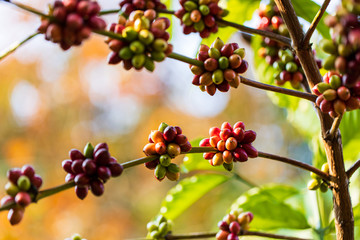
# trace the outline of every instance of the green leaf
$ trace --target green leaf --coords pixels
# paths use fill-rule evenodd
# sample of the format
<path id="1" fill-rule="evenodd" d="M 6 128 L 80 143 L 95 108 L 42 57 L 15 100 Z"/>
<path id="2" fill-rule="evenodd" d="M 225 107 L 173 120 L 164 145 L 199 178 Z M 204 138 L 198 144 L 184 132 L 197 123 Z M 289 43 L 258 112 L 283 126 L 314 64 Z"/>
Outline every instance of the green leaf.
<path id="1" fill-rule="evenodd" d="M 259 6 L 260 0 L 228 0 L 224 9 L 228 9 L 229 13 L 224 19 L 228 21 L 234 22 L 238 24 L 242 24 L 246 21 L 251 20 L 253 15 L 255 11 Z M 233 34 L 239 30 L 232 27 L 219 27 L 219 31 L 215 34 L 211 34 L 208 38 L 202 40 L 202 44 L 206 44 L 206 45 L 210 46 L 217 37 L 220 37 L 226 43 Z"/>
<path id="2" fill-rule="evenodd" d="M 295 11 L 298 16 L 311 23 L 316 15 L 320 8 L 318 4 L 313 1 L 309 0 L 295 0 L 291 1 Z M 326 15 L 329 15 L 325 12 L 322 19 L 318 24 L 317 29 L 321 35 L 325 38 L 330 38 L 329 28 L 326 26 L 323 20 Z"/>
<path id="3" fill-rule="evenodd" d="M 249 211 L 253 213 L 255 217 L 251 224 L 251 229 L 268 230 L 281 228 L 292 229 L 306 229 L 310 227 L 304 215 L 300 210 L 296 210 L 283 201 L 299 192 L 295 189 L 288 186 L 274 184 L 261 188 L 254 188 L 241 195 L 232 206 L 232 209 L 242 208 L 245 211 Z"/>
<path id="4" fill-rule="evenodd" d="M 360 152 L 358 147 L 360 143 L 360 111 L 358 110 L 354 110 L 356 111 L 346 112 L 344 115 L 342 119 L 340 127 L 343 143 L 344 154 L 344 158 L 345 160 L 354 161 L 360 157 Z"/>
<path id="5" fill-rule="evenodd" d="M 354 224 L 356 226 L 360 226 L 360 204 L 358 205 L 353 208 Z"/>
<path id="6" fill-rule="evenodd" d="M 230 179 L 230 177 L 224 175 L 216 174 L 204 174 L 190 177 L 182 180 L 174 187 L 169 191 L 162 203 L 160 211 L 160 214 L 164 215 L 168 219 L 173 220 L 184 212 L 188 208 L 199 199 L 211 190 Z"/>
<path id="7" fill-rule="evenodd" d="M 210 170 L 214 171 L 227 172 L 227 170 L 222 166 L 212 166 L 207 160 L 203 158 L 203 154 L 201 153 L 197 153 L 195 154 L 187 154 L 184 158 L 183 162 L 181 165 L 181 170 L 183 173 L 187 173 L 196 170 Z M 191 145 L 194 146 L 199 146 L 199 142 L 203 139 L 201 138 L 191 141 Z"/>

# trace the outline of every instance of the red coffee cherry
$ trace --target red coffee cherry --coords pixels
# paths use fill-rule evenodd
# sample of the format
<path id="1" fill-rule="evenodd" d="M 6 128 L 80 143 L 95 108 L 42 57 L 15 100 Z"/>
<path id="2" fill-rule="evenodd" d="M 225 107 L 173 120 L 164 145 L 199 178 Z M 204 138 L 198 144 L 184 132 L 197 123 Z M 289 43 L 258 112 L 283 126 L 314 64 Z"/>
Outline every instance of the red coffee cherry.
<path id="1" fill-rule="evenodd" d="M 216 239 L 219 240 L 232 240 L 239 239 L 238 236 L 241 232 L 241 230 L 248 230 L 249 228 L 249 224 L 252 220 L 253 218 L 253 214 L 249 212 L 245 212 L 244 213 L 242 209 L 235 209 L 237 210 L 233 210 L 223 218 L 223 220 L 218 223 L 219 231 L 216 235 Z"/>

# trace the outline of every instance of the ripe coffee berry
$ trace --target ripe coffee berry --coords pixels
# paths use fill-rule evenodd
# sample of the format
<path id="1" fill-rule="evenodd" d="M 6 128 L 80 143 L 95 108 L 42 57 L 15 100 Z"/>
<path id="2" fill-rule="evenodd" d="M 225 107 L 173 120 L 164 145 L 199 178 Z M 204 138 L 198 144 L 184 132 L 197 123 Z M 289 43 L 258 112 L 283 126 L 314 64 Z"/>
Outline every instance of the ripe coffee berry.
<path id="1" fill-rule="evenodd" d="M 57 0 L 50 8 L 49 15 L 53 18 L 43 18 L 38 31 L 45 34 L 45 39 L 60 44 L 60 46 L 63 50 L 67 50 L 72 46 L 76 46 L 81 45 L 82 41 L 88 38 L 93 30 L 101 30 L 105 29 L 106 25 L 105 21 L 99 17 L 100 7 L 96 1 L 84 0 Z"/>
<path id="2" fill-rule="evenodd" d="M 245 212 L 244 213 L 242 209 L 235 209 L 237 210 L 232 210 L 229 214 L 224 217 L 223 220 L 218 223 L 219 231 L 216 235 L 216 239 L 219 240 L 239 240 L 238 236 L 241 232 L 241 230 L 248 230 L 249 228 L 249 224 L 252 220 L 254 216 L 251 212 Z"/>
<path id="3" fill-rule="evenodd" d="M 36 201 L 36 197 L 38 193 L 38 191 L 42 184 L 42 179 L 39 175 L 35 174 L 35 171 L 33 167 L 29 165 L 25 165 L 21 168 L 15 168 L 11 169 L 7 172 L 8 182 L 5 186 L 5 188 L 7 195 L 1 199 L 1 207 L 8 205 L 15 204 L 10 210 L 8 214 L 8 219 L 11 225 L 18 224 L 22 220 L 24 213 L 26 205 L 27 206 L 32 202 Z"/>
<path id="4" fill-rule="evenodd" d="M 319 189 L 323 192 L 326 192 L 328 189 L 328 184 L 322 180 L 319 176 L 312 172 L 311 171 L 310 175 L 312 179 L 308 182 L 307 187 L 310 190 L 315 190 Z M 329 174 L 329 167 L 328 163 L 324 163 L 321 168 L 321 172 L 322 171 L 326 173 Z"/>
<path id="5" fill-rule="evenodd" d="M 218 30 L 218 25 L 216 21 L 218 19 L 220 19 L 228 14 L 228 11 L 221 8 L 218 4 L 219 0 L 180 0 L 181 9 L 175 12 L 175 16 L 179 18 L 183 27 L 183 34 L 189 34 L 193 32 L 198 32 L 202 38 L 206 38 L 212 33 L 216 33 Z"/>
<path id="6" fill-rule="evenodd" d="M 110 155 L 107 143 L 100 143 L 95 146 L 95 149 L 89 142 L 85 147 L 83 154 L 78 149 L 73 149 L 69 151 L 70 159 L 62 161 L 62 168 L 68 173 L 65 179 L 66 182 L 74 181 L 75 185 L 75 191 L 78 198 L 83 199 L 87 196 L 89 188 L 95 196 L 101 196 L 104 191 L 104 183 L 112 177 L 117 177 L 121 175 L 123 171 L 122 165 L 118 163 L 116 159 Z"/>
<path id="7" fill-rule="evenodd" d="M 112 39 L 107 39 L 107 43 L 112 51 L 108 56 L 108 64 L 117 64 L 122 61 L 125 69 L 128 70 L 134 67 L 135 69 L 139 70 L 144 67 L 149 71 L 153 71 L 155 68 L 154 61 L 159 62 L 164 60 L 172 51 L 172 45 L 168 43 L 169 37 L 169 33 L 165 31 L 170 27 L 170 19 L 163 17 L 155 19 L 156 15 L 155 10 L 150 10 L 142 11 L 139 10 L 131 12 L 128 21 L 123 16 L 119 16 L 118 24 L 113 23 L 110 27 L 110 31 L 120 35 L 124 40 Z"/>
<path id="8" fill-rule="evenodd" d="M 244 60 L 245 52 L 245 48 L 239 48 L 238 43 L 233 43 L 225 44 L 219 37 L 212 43 L 211 48 L 205 45 L 201 45 L 196 59 L 204 62 L 203 67 L 192 65 L 190 65 L 190 69 L 195 75 L 192 83 L 197 86 L 199 86 L 202 91 L 206 91 L 209 95 L 214 95 L 217 89 L 222 92 L 226 92 L 232 87 L 237 88 L 240 83 L 240 75 L 246 71 L 248 67 L 248 62 Z"/>
<path id="9" fill-rule="evenodd" d="M 145 145 L 143 151 L 147 156 L 156 155 L 158 156 L 158 158 L 149 162 L 145 163 L 145 166 L 150 169 L 155 169 L 154 172 L 155 178 L 160 181 L 167 177 L 169 180 L 174 181 L 178 180 L 180 175 L 179 171 L 180 171 L 179 167 L 175 164 L 170 161 L 177 156 L 182 152 L 189 152 L 192 147 L 186 136 L 182 134 L 181 128 L 177 126 L 170 126 L 165 123 L 161 123 L 158 130 L 152 131 L 149 136 L 149 143 Z"/>
<path id="10" fill-rule="evenodd" d="M 149 239 L 160 240 L 165 239 L 165 237 L 170 231 L 171 233 L 172 225 L 172 221 L 166 219 L 164 216 L 160 215 L 159 215 L 152 221 L 147 224 L 147 227 L 148 233 L 146 238 Z"/>
<path id="11" fill-rule="evenodd" d="M 162 1 L 159 0 L 122 0 L 120 3 L 121 11 L 127 16 L 129 16 L 131 13 L 132 12 L 136 10 L 141 10 L 146 11 L 144 10 L 153 9 L 155 10 L 160 9 L 166 9 L 166 5 L 160 2 Z"/>
<path id="12" fill-rule="evenodd" d="M 343 1 L 343 5 L 338 7 L 335 16 L 328 16 L 325 20 L 326 23 L 331 29 L 332 40 L 323 40 L 320 45 L 323 51 L 330 54 L 324 61 L 324 68 L 327 70 L 335 70 L 343 75 L 343 85 L 348 88 L 355 87 L 360 81 L 360 68 L 358 67 L 360 63 L 360 22 L 358 16 L 359 9 L 360 3 L 353 1 Z"/>
<path id="13" fill-rule="evenodd" d="M 344 83 L 344 77 L 334 71 L 330 71 L 325 74 L 323 78 L 324 82 L 319 83 L 313 88 L 313 92 L 318 96 L 315 104 L 319 107 L 322 112 L 327 113 L 333 118 L 343 114 L 347 111 L 355 110 L 360 108 L 360 81 L 353 87 L 347 87 Z"/>
<path id="14" fill-rule="evenodd" d="M 210 128 L 209 132 L 210 138 L 205 138 L 200 142 L 200 146 L 205 147 L 213 147 L 218 151 L 215 153 L 208 152 L 203 154 L 204 159 L 208 160 L 211 165 L 216 166 L 223 165 L 225 169 L 231 171 L 233 167 L 233 162 L 242 162 L 247 161 L 249 157 L 254 158 L 258 156 L 257 150 L 252 146 L 252 142 L 256 139 L 256 133 L 251 130 L 245 130 L 245 126 L 243 122 L 238 122 L 232 127 L 228 122 L 224 122 L 221 127 L 222 128 L 214 127 Z"/>

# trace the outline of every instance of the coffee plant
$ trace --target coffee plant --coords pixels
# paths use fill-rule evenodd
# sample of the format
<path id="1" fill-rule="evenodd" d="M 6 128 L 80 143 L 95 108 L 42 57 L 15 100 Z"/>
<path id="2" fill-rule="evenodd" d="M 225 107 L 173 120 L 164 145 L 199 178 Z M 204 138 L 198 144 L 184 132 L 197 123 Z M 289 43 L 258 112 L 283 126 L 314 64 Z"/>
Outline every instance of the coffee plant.
<path id="1" fill-rule="evenodd" d="M 261 151 L 261 146 L 254 147 L 257 136 L 256 131 L 247 129 L 242 121 L 234 123 L 224 122 L 209 129 L 209 136 L 200 140 L 188 140 L 186 126 L 170 126 L 162 121 L 157 130 L 152 130 L 143 149 L 144 157 L 129 161 L 111 156 L 107 143 L 87 144 L 83 151 L 70 149 L 69 158 L 62 161 L 54 155 L 54 167 L 62 165 L 65 178 L 64 183 L 48 189 L 41 188 L 43 180 L 29 164 L 8 170 L 4 196 L 1 200 L 0 212 L 8 212 L 8 220 L 11 225 L 21 224 L 30 205 L 74 187 L 77 198 L 85 201 L 89 191 L 96 197 L 103 196 L 107 181 L 117 181 L 127 169 L 137 166 L 153 170 L 155 178 L 160 182 L 168 180 L 177 182 L 167 195 L 158 214 L 146 226 L 148 233 L 144 238 L 161 240 L 215 238 L 219 240 L 236 240 L 249 237 L 298 240 L 313 239 L 326 239 L 349 240 L 359 239 L 360 208 L 358 196 L 349 189 L 357 186 L 355 181 L 350 181 L 360 166 L 359 154 L 360 122 L 360 3 L 356 0 L 340 0 L 333 16 L 327 12 L 330 0 L 318 1 L 321 5 L 309 0 L 272 0 L 268 1 L 248 0 L 180 0 L 178 5 L 157 0 L 123 0 L 118 3 L 118 9 L 103 10 L 100 4 L 92 0 L 57 0 L 50 4 L 48 12 L 43 12 L 27 4 L 9 0 L 1 0 L 0 4 L 14 6 L 39 17 L 39 26 L 33 34 L 0 54 L 0 61 L 38 35 L 43 35 L 45 39 L 59 45 L 65 52 L 82 46 L 84 41 L 96 34 L 103 37 L 109 49 L 107 61 L 113 67 L 151 72 L 168 57 L 187 64 L 194 77 L 187 82 L 196 86 L 207 95 L 228 94 L 243 85 L 267 91 L 270 101 L 285 109 L 289 120 L 307 140 L 313 151 L 312 165 L 287 157 Z M 175 218 L 209 191 L 233 178 L 252 186 L 250 190 L 242 193 L 232 204 L 224 218 L 218 220 L 217 231 L 212 232 L 207 229 L 200 229 L 195 233 L 182 234 L 174 231 Z M 317 191 L 315 202 L 319 211 L 319 221 L 315 221 L 304 211 L 306 203 L 300 190 L 294 187 L 279 184 L 256 186 L 236 173 L 235 168 L 258 157 L 290 165 L 309 172 L 307 179 L 307 190 Z M 183 35 L 194 33 L 204 39 L 195 58 L 186 56 L 174 51 L 171 34 L 176 24 L 180 24 Z M 229 39 L 236 30 L 247 36 L 251 33 L 251 47 L 254 53 L 253 61 L 247 57 L 244 47 Z M 242 75 L 253 65 L 258 75 L 257 82 Z M 257 18 L 250 28 L 243 23 L 253 18 Z M 325 204 L 329 197 L 331 191 L 333 201 L 331 207 Z M 236 101 L 236 106 L 241 107 L 245 104 L 252 104 L 250 99 L 247 103 Z M 113 22 L 108 23 L 103 19 L 104 14 L 111 18 Z M 77 240 L 84 239 L 75 233 L 70 239 Z M 182 164 L 177 157 L 181 155 L 187 155 Z M 148 136 L 133 136 L 144 140 Z M 177 5 L 179 9 L 169 9 Z"/>

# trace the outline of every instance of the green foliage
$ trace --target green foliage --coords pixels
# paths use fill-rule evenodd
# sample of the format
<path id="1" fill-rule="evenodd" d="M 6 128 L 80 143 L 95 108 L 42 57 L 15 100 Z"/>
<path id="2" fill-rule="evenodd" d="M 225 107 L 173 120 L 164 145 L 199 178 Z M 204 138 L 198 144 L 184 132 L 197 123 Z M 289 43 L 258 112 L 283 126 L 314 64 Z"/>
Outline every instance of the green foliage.
<path id="1" fill-rule="evenodd" d="M 345 160 L 355 161 L 356 159 L 360 157 L 360 151 L 356 150 L 360 144 L 360 124 L 359 126 L 360 118 L 360 111 L 358 110 L 354 110 L 356 111 L 346 112 L 344 115 L 341 122 L 340 128 L 342 136 L 344 152 L 344 156 Z"/>
<path id="2" fill-rule="evenodd" d="M 255 217 L 251 224 L 251 228 L 254 229 L 268 230 L 281 228 L 292 229 L 306 229 L 310 227 L 304 215 L 301 211 L 295 209 L 285 202 L 286 199 L 299 193 L 295 188 L 283 185 L 273 185 L 269 185 L 261 188 L 254 188 L 241 195 L 232 206 L 232 209 L 242 208 L 246 211 L 251 211 Z"/>
<path id="3" fill-rule="evenodd" d="M 321 7 L 318 4 L 313 1 L 309 0 L 292 0 L 292 4 L 297 15 L 302 18 L 308 22 L 312 22 L 312 21 Z M 321 20 L 316 28 L 322 36 L 326 38 L 330 38 L 329 29 L 325 24 L 323 20 Z M 327 14 L 326 12 L 323 17 L 324 18 Z"/>
<path id="4" fill-rule="evenodd" d="M 160 213 L 168 219 L 173 220 L 180 215 L 189 207 L 208 192 L 223 183 L 230 179 L 230 177 L 224 175 L 218 174 L 205 174 L 193 176 L 189 178 L 185 178 L 169 191 L 167 195 L 163 201 L 161 206 Z"/>

